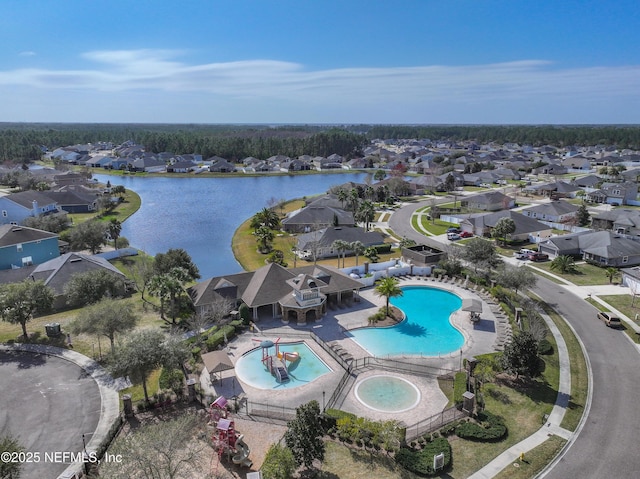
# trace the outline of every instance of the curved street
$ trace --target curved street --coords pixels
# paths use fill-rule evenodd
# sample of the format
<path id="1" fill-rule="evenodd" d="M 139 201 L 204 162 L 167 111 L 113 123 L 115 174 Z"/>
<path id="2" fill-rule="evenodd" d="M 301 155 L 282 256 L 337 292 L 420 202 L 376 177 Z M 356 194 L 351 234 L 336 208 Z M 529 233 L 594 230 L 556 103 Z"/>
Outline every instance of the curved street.
<path id="1" fill-rule="evenodd" d="M 634 398 L 638 388 L 635 382 L 635 376 L 640 368 L 640 358 L 637 347 L 623 331 L 608 328 L 596 318 L 593 306 L 557 284 L 540 277 L 533 291 L 544 299 L 571 325 L 582 342 L 591 367 L 592 377 L 592 394 L 590 407 L 583 421 L 581 430 L 576 431 L 577 435 L 563 456 L 544 477 L 551 478 L 588 477 L 603 477 L 628 478 L 640 476 L 640 457 L 637 453 L 637 432 L 634 427 L 636 406 Z"/>
<path id="2" fill-rule="evenodd" d="M 567 289 L 545 278 L 540 277 L 533 291 L 541 297 L 571 325 L 584 346 L 591 373 L 591 395 L 580 427 L 559 459 L 542 475 L 546 478 L 559 479 L 578 477 L 640 477 L 640 457 L 637 453 L 637 432 L 635 428 L 635 394 L 638 389 L 634 378 L 640 368 L 640 355 L 637 347 L 623 331 L 608 328 L 596 318 L 594 307 Z M 396 211 L 389 220 L 389 226 L 395 234 L 423 243 L 429 238 L 411 228 L 411 217 L 417 209 L 429 205 L 428 200 L 404 206 Z"/>

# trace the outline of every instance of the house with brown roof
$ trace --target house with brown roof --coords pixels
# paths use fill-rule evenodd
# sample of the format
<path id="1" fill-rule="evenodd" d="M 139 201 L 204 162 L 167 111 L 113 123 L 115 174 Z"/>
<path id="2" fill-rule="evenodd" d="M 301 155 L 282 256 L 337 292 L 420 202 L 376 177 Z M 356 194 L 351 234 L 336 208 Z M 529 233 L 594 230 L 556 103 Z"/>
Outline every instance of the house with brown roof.
<path id="1" fill-rule="evenodd" d="M 304 325 L 307 321 L 320 321 L 327 310 L 327 305 L 340 304 L 351 301 L 358 294 L 362 284 L 337 269 L 328 266 L 312 265 L 297 268 L 287 269 L 277 264 L 273 263 L 252 272 L 247 272 L 211 278 L 190 288 L 188 292 L 198 313 L 205 314 L 221 297 L 232 301 L 238 305 L 244 302 L 252 311 L 252 318 L 257 321 L 261 315 L 281 319 L 286 323 L 292 320 Z"/>

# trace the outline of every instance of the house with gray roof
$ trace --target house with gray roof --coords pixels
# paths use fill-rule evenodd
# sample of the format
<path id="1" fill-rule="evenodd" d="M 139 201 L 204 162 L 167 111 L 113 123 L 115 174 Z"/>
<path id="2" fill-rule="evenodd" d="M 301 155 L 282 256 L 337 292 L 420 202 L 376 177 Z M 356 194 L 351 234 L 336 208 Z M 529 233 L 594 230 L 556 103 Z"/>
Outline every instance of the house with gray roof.
<path id="1" fill-rule="evenodd" d="M 500 191 L 489 191 L 475 195 L 464 197 L 461 200 L 462 207 L 487 211 L 497 211 L 512 208 L 515 206 L 515 200 Z"/>
<path id="2" fill-rule="evenodd" d="M 570 221 L 576 217 L 580 208 L 576 205 L 560 200 L 556 200 L 548 203 L 544 203 L 523 209 L 520 212 L 525 216 L 539 220 L 560 223 Z"/>
<path id="3" fill-rule="evenodd" d="M 26 218 L 49 214 L 58 212 L 58 207 L 56 201 L 50 198 L 47 194 L 33 190 L 15 193 L 0 197 L 0 224 L 22 224 Z"/>
<path id="4" fill-rule="evenodd" d="M 622 183 L 606 183 L 602 185 L 601 189 L 593 191 L 587 194 L 588 201 L 599 203 L 605 203 L 615 205 L 628 205 L 636 202 L 638 194 L 638 187 L 637 183 L 631 182 L 626 182 Z"/>
<path id="5" fill-rule="evenodd" d="M 592 217 L 592 227 L 595 229 L 608 230 L 616 233 L 636 236 L 640 237 L 640 210 L 622 209 L 617 208 L 610 211 L 602 212 Z"/>
<path id="6" fill-rule="evenodd" d="M 47 231 L 22 226 L 8 225 L 0 225 L 0 269 L 12 269 L 39 264 L 60 256 L 58 241 L 58 235 Z"/>
<path id="7" fill-rule="evenodd" d="M 509 218 L 514 221 L 516 228 L 514 232 L 510 235 L 510 239 L 514 240 L 539 242 L 541 238 L 547 238 L 551 236 L 552 231 L 552 227 L 517 212 L 510 210 L 503 210 L 492 213 L 480 213 L 471 215 L 460 222 L 460 226 L 462 230 L 471 232 L 478 236 L 491 236 L 492 230 L 500 219 L 505 218 Z"/>
<path id="8" fill-rule="evenodd" d="M 348 255 L 352 255 L 353 251 L 349 250 L 342 252 L 334 248 L 334 241 L 344 241 L 348 243 L 359 241 L 366 247 L 384 244 L 384 238 L 381 233 L 374 231 L 366 231 L 362 228 L 358 227 L 329 227 L 323 229 L 303 234 L 298 237 L 297 246 L 296 248 L 300 256 L 307 259 L 318 259 L 323 258 L 336 257 L 343 254 Z"/>
<path id="9" fill-rule="evenodd" d="M 307 321 L 320 321 L 327 310 L 327 305 L 340 304 L 351 301 L 358 294 L 362 284 L 337 269 L 328 266 L 312 265 L 297 268 L 287 269 L 273 262 L 253 272 L 246 272 L 219 277 L 215 277 L 199 283 L 188 289 L 188 293 L 191 298 L 198 313 L 207 314 L 213 304 L 221 297 L 232 300 L 236 304 L 244 303 L 251 309 L 254 321 L 258 320 L 261 315 L 273 318 L 280 318 L 286 323 L 292 320 L 304 325 Z"/>
<path id="10" fill-rule="evenodd" d="M 585 260 L 597 263 L 602 266 L 622 267 L 640 265 L 640 241 L 635 241 L 609 231 L 588 232 L 557 236 L 539 244 L 539 251 L 553 257 L 562 255 L 577 256 Z"/>
<path id="11" fill-rule="evenodd" d="M 341 203 L 336 199 L 323 197 L 301 209 L 290 213 L 282 222 L 282 227 L 284 231 L 291 232 L 308 232 L 330 226 L 344 226 L 351 227 L 355 226 L 355 220 L 352 212 L 343 209 L 334 202 Z"/>
<path id="12" fill-rule="evenodd" d="M 98 256 L 94 256 L 77 253 L 67 253 L 35 266 L 30 266 L 18 269 L 0 271 L 0 284 L 3 284 L 22 281 L 27 279 L 35 281 L 41 280 L 52 289 L 55 297 L 53 306 L 55 310 L 67 307 L 67 300 L 64 291 L 65 286 L 71 279 L 75 275 L 97 270 L 102 270 L 121 278 L 125 281 L 125 275 L 114 266 L 106 260 Z"/>

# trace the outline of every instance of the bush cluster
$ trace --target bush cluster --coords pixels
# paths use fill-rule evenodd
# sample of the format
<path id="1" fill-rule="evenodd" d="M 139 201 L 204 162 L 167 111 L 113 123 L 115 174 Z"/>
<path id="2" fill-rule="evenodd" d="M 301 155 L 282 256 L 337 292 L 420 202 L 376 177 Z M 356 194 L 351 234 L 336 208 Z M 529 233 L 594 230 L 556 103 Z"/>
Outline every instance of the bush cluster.
<path id="1" fill-rule="evenodd" d="M 502 418 L 486 411 L 477 416 L 478 422 L 466 422 L 461 424 L 456 428 L 455 432 L 457 436 L 468 440 L 484 442 L 494 441 L 498 441 L 504 438 L 507 433 L 507 429 Z"/>
<path id="2" fill-rule="evenodd" d="M 419 475 L 430 476 L 437 475 L 433 467 L 434 458 L 437 454 L 444 453 L 444 471 L 448 470 L 451 465 L 452 456 L 451 451 L 451 447 L 447 439 L 440 437 L 434 439 L 430 442 L 425 443 L 423 447 L 419 452 L 405 447 L 401 448 L 395 455 L 396 462 L 404 468 Z M 437 474 L 441 474 L 442 470 L 438 470 Z"/>
<path id="3" fill-rule="evenodd" d="M 547 339 L 543 339 L 539 341 L 538 346 L 538 354 L 543 355 L 549 355 L 553 354 L 554 350 L 552 345 Z"/>
<path id="4" fill-rule="evenodd" d="M 365 418 L 359 417 L 353 414 L 337 410 L 327 410 L 326 415 L 327 419 L 326 424 L 328 433 L 336 436 L 340 440 L 347 443 L 354 443 L 358 446 L 368 446 L 377 449 L 384 449 L 391 452 L 396 452 L 404 441 L 406 430 L 396 421 L 373 421 Z"/>

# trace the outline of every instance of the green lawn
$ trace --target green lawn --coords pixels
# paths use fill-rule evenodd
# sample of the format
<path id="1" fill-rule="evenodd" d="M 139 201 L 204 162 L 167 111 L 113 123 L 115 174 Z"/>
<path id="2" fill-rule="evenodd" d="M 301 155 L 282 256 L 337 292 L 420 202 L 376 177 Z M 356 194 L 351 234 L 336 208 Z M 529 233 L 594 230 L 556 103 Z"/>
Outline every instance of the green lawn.
<path id="1" fill-rule="evenodd" d="M 605 275 L 605 269 L 586 263 L 580 263 L 576 265 L 576 273 L 560 273 L 557 271 L 551 270 L 551 261 L 543 262 L 535 263 L 535 267 L 539 268 L 549 273 L 553 274 L 579 286 L 586 286 L 595 285 L 610 284 L 609 278 Z"/>
<path id="2" fill-rule="evenodd" d="M 445 222 L 439 219 L 429 220 L 425 215 L 420 218 L 420 224 L 423 229 L 428 231 L 434 235 L 440 235 L 446 233 L 447 229 L 451 227 L 458 227 L 459 225 L 453 223 Z M 420 231 L 420 228 L 417 229 Z"/>
<path id="3" fill-rule="evenodd" d="M 619 311 L 626 316 L 637 325 L 640 326 L 640 320 L 635 319 L 637 315 L 640 319 L 640 298 L 636 297 L 635 300 L 632 295 L 625 294 L 620 295 L 613 295 L 597 296 L 601 299 Z M 625 331 L 634 342 L 640 343 L 640 335 L 636 334 L 635 330 L 629 327 L 625 327 Z M 598 303 L 596 307 L 601 310 L 605 310 L 607 309 Z"/>

